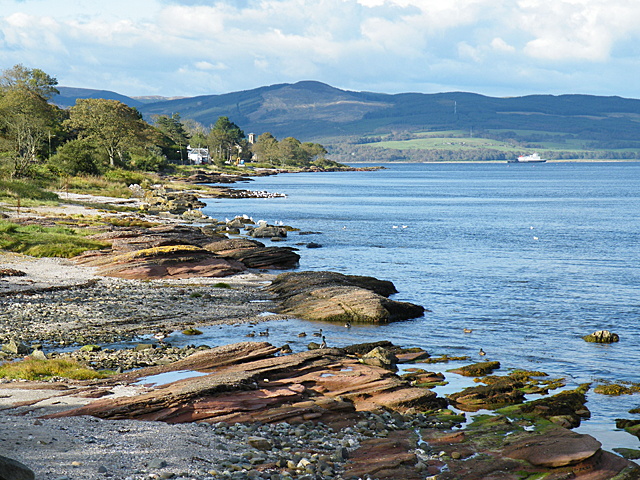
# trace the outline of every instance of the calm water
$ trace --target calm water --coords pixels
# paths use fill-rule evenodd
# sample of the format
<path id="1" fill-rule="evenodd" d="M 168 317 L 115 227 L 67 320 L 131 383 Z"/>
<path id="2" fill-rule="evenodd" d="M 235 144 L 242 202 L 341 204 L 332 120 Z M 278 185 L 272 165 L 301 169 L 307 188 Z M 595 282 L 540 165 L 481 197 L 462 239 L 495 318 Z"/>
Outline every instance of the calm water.
<path id="1" fill-rule="evenodd" d="M 246 213 L 256 220 L 279 221 L 318 234 L 301 236 L 292 232 L 283 246 L 312 241 L 324 246 L 319 249 L 301 248 L 300 270 L 331 270 L 351 274 L 369 275 L 393 281 L 400 293 L 393 298 L 421 304 L 432 311 L 416 320 L 377 327 L 354 327 L 349 333 L 339 326 L 306 325 L 302 322 L 271 323 L 277 340 L 290 341 L 300 329 L 324 328 L 329 345 L 388 339 L 400 345 L 425 347 L 431 354 L 468 355 L 477 360 L 481 346 L 489 359 L 501 361 L 504 370 L 518 368 L 542 370 L 552 375 L 565 376 L 571 385 L 604 378 L 640 382 L 640 334 L 636 327 L 640 320 L 640 162 L 628 163 L 550 163 L 533 165 L 491 164 L 387 164 L 384 171 L 313 174 L 294 174 L 260 178 L 237 187 L 285 193 L 287 198 L 208 201 L 204 212 L 220 219 Z M 638 439 L 619 432 L 609 439 L 615 417 L 634 418 L 627 410 L 640 404 L 640 395 L 610 399 L 590 393 L 588 406 L 594 414 L 589 428 L 603 431 L 596 436 L 608 446 L 638 446 Z M 620 334 L 620 343 L 606 346 L 584 343 L 581 336 L 604 328 Z M 463 328 L 474 330 L 464 335 Z M 303 342 L 293 343 L 303 349 Z"/>

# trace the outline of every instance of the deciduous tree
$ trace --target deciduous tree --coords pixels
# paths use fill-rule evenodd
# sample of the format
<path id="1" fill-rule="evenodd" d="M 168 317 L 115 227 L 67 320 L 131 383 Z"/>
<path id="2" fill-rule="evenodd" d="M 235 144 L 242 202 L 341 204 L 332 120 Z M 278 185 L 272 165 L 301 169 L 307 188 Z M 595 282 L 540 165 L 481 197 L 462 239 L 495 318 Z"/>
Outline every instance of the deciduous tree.
<path id="1" fill-rule="evenodd" d="M 79 138 L 87 140 L 106 153 L 109 158 L 110 166 L 114 167 L 116 155 L 122 160 L 126 150 L 137 143 L 143 143 L 150 132 L 147 124 L 143 121 L 139 112 L 135 109 L 115 100 L 97 99 L 78 99 L 75 106 L 69 108 L 69 119 L 65 124 L 77 132 Z"/>

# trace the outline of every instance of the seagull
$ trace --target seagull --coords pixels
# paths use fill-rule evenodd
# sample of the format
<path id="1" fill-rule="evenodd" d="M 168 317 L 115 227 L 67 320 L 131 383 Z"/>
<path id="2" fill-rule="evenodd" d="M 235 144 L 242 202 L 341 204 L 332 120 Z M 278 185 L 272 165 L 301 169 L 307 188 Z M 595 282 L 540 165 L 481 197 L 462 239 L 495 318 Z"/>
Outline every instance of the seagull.
<path id="1" fill-rule="evenodd" d="M 322 338 L 322 343 L 319 348 L 323 349 L 326 348 L 327 348 L 327 344 L 324 335 Z"/>
<path id="2" fill-rule="evenodd" d="M 485 356 L 486 355 L 486 351 L 485 353 L 482 348 L 481 348 L 479 352 L 480 357 L 481 356 Z"/>
<path id="3" fill-rule="evenodd" d="M 306 337 L 306 333 L 304 332 L 302 332 L 298 334 L 298 337 Z"/>
<path id="4" fill-rule="evenodd" d="M 467 328 L 464 328 L 464 333 L 472 333 L 472 330 Z"/>
<path id="5" fill-rule="evenodd" d="M 154 334 L 153 333 L 153 338 L 157 339 L 159 342 L 163 343 L 163 340 L 169 335 L 165 332 L 158 332 Z"/>
<path id="6" fill-rule="evenodd" d="M 347 227 L 345 226 L 343 226 L 343 230 L 346 230 Z"/>
<path id="7" fill-rule="evenodd" d="M 393 229 L 397 229 L 399 227 L 397 225 L 393 225 L 392 227 Z"/>
<path id="8" fill-rule="evenodd" d="M 534 240 L 538 240 L 540 239 L 536 236 L 534 236 L 533 238 Z"/>
<path id="9" fill-rule="evenodd" d="M 315 332 L 314 331 L 313 336 L 318 337 L 322 337 L 322 329 L 319 329 L 319 332 Z M 324 337 L 323 338 L 324 340 Z"/>
<path id="10" fill-rule="evenodd" d="M 402 225 L 403 230 L 404 229 L 408 228 L 408 226 L 406 225 Z"/>

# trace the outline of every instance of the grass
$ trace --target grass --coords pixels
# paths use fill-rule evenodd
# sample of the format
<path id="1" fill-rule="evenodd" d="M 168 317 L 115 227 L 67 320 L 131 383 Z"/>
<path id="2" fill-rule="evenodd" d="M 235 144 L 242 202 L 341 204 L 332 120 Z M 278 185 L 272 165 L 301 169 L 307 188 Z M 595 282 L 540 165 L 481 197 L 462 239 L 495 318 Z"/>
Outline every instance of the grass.
<path id="1" fill-rule="evenodd" d="M 12 206 L 16 206 L 19 198 L 21 206 L 32 206 L 46 204 L 58 204 L 58 196 L 54 193 L 45 190 L 33 182 L 24 180 L 0 180 L 0 201 L 5 202 Z"/>
<path id="2" fill-rule="evenodd" d="M 62 359 L 39 360 L 35 359 L 29 359 L 20 361 L 7 363 L 0 365 L 0 377 L 10 379 L 43 380 L 47 380 L 56 377 L 67 378 L 77 380 L 84 380 L 104 378 L 106 375 L 81 365 L 73 361 Z"/>
<path id="3" fill-rule="evenodd" d="M 37 225 L 28 225 L 24 226 L 6 221 L 0 221 L 0 248 L 13 252 L 20 253 L 36 257 L 57 257 L 68 258 L 78 255 L 87 250 L 93 250 L 105 247 L 105 243 L 87 239 L 81 231 L 64 226 L 44 227 Z"/>
<path id="4" fill-rule="evenodd" d="M 220 283 L 216 283 L 212 286 L 215 288 L 219 288 L 230 289 L 232 288 L 230 284 L 222 282 L 218 282 Z"/>

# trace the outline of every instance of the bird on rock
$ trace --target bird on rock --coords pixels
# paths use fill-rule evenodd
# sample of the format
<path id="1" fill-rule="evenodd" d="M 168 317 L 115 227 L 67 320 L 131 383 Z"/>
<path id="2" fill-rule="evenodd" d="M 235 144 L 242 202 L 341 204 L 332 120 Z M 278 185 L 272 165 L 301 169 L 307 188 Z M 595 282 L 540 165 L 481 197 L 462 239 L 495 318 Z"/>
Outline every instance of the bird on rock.
<path id="1" fill-rule="evenodd" d="M 323 336 L 322 338 L 322 342 L 319 348 L 323 349 L 328 347 L 327 346 L 327 345 L 325 337 Z"/>

